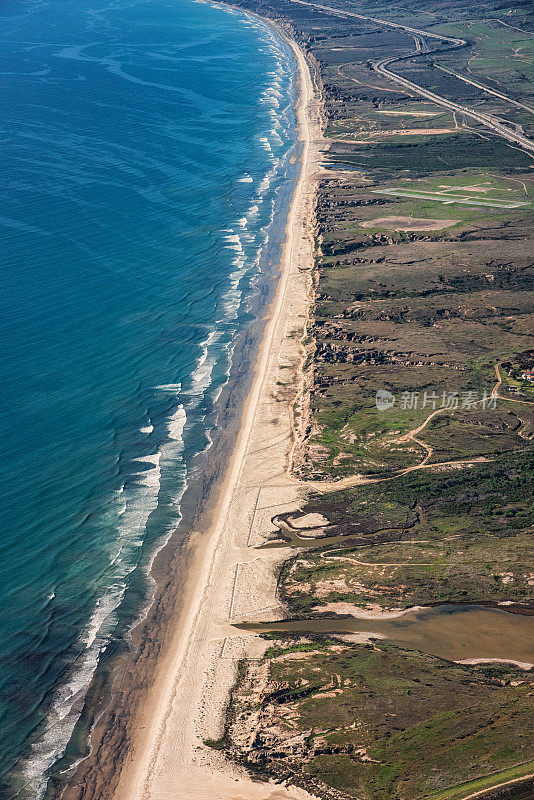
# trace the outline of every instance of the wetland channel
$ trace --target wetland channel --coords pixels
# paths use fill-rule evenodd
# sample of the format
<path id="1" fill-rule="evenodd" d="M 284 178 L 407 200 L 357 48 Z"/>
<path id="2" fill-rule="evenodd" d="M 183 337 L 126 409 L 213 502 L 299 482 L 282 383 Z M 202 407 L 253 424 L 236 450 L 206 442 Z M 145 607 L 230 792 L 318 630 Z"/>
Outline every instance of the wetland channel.
<path id="1" fill-rule="evenodd" d="M 374 634 L 406 649 L 417 650 L 451 661 L 475 660 L 515 662 L 523 667 L 534 666 L 534 617 L 483 606 L 442 604 L 437 606 L 411 609 L 396 617 L 388 616 L 369 618 L 354 616 L 343 617 L 298 619 L 261 623 L 244 623 L 237 626 L 241 629 L 262 633 L 279 632 L 301 634 Z"/>

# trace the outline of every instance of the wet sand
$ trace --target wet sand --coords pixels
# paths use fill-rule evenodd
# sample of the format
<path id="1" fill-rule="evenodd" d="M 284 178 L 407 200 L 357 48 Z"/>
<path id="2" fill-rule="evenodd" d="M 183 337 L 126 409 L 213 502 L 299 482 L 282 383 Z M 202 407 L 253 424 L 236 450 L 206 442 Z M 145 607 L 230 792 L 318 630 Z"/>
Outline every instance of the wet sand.
<path id="1" fill-rule="evenodd" d="M 277 550 L 259 553 L 255 546 L 263 540 L 273 509 L 288 510 L 299 508 L 303 489 L 287 475 L 295 438 L 293 405 L 299 401 L 303 350 L 300 340 L 307 323 L 313 259 L 317 152 L 322 142 L 319 110 L 306 61 L 300 50 L 291 42 L 298 65 L 299 88 L 296 108 L 301 148 L 301 167 L 288 215 L 279 281 L 254 367 L 252 385 L 239 420 L 239 432 L 222 481 L 214 475 L 209 505 L 194 533 L 170 556 L 161 555 L 154 567 L 159 587 L 153 609 L 133 637 L 139 649 L 126 668 L 118 671 L 110 708 L 95 725 L 90 758 L 81 763 L 63 796 L 64 800 L 92 798 L 122 800 L 186 800 L 299 800 L 310 797 L 304 790 L 251 781 L 245 773 L 228 764 L 218 752 L 204 745 L 204 740 L 221 736 L 228 695 L 235 679 L 238 660 L 244 656 L 258 657 L 266 646 L 259 637 L 236 630 L 232 623 L 245 617 L 259 621 L 283 616 L 276 599 L 276 567 L 288 554 Z M 280 387 L 293 375 L 288 388 Z"/>

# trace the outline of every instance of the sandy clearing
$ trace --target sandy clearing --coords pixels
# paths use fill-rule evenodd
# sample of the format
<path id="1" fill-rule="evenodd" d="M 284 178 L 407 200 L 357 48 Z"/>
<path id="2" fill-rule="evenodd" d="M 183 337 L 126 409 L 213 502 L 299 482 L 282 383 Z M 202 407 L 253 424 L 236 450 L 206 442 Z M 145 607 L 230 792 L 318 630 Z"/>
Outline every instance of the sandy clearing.
<path id="1" fill-rule="evenodd" d="M 372 644 L 374 640 L 386 639 L 387 637 L 383 634 L 376 632 L 363 632 L 357 633 L 335 634 L 335 638 L 351 644 Z"/>
<path id="2" fill-rule="evenodd" d="M 412 136 L 441 135 L 455 132 L 453 128 L 437 128 L 433 129 L 427 128 L 416 128 L 412 129 L 402 129 L 374 131 L 370 130 L 360 134 L 367 138 L 359 139 L 349 138 L 350 134 L 344 135 L 340 135 L 333 140 L 345 144 L 368 144 L 370 140 L 374 140 L 380 138 L 384 138 L 396 136 Z"/>
<path id="3" fill-rule="evenodd" d="M 429 607 L 415 606 L 409 608 L 387 611 L 381 610 L 379 606 L 371 610 L 368 610 L 354 604 L 340 601 L 341 602 L 329 602 L 314 608 L 314 612 L 327 612 L 341 614 L 347 614 L 360 619 L 378 620 L 399 618 L 413 612 L 418 612 L 424 610 Z"/>
<path id="4" fill-rule="evenodd" d="M 421 218 L 389 216 L 390 217 L 382 217 L 359 223 L 360 227 L 368 228 L 375 227 L 383 227 L 395 230 L 428 231 L 433 230 L 437 230 L 457 224 L 460 220 L 450 219 L 427 219 Z"/>
<path id="5" fill-rule="evenodd" d="M 288 520 L 292 529 L 300 529 L 324 527 L 328 525 L 329 521 L 321 514 L 317 513 L 310 513 L 303 516 L 297 517 L 289 517 Z"/>
<path id="6" fill-rule="evenodd" d="M 457 193 L 466 191 L 469 192 L 481 193 L 485 194 L 489 192 L 494 191 L 494 188 L 488 188 L 481 184 L 479 185 L 462 186 L 444 185 L 440 185 L 439 188 L 448 191 L 453 191 Z"/>
<path id="7" fill-rule="evenodd" d="M 534 664 L 527 662 L 523 662 L 511 659 L 483 658 L 475 658 L 473 659 L 467 659 L 456 661 L 455 663 L 466 665 L 473 665 L 489 663 L 507 664 L 518 667 L 524 670 L 531 670 L 534 666 Z"/>
<path id="8" fill-rule="evenodd" d="M 449 127 L 445 127 L 443 128 L 422 128 L 404 129 L 396 130 L 389 132 L 392 135 L 435 135 L 446 134 L 454 132 L 454 129 Z"/>
<path id="9" fill-rule="evenodd" d="M 394 116 L 402 116 L 425 117 L 432 117 L 440 115 L 442 112 L 415 111 L 399 110 L 383 110 L 379 109 L 381 110 L 376 110 L 376 113 L 384 114 Z"/>
<path id="10" fill-rule="evenodd" d="M 453 133 L 455 129 L 448 127 L 442 128 L 408 128 L 396 129 L 387 131 L 371 132 L 369 136 L 397 136 L 420 135 L 439 135 Z"/>

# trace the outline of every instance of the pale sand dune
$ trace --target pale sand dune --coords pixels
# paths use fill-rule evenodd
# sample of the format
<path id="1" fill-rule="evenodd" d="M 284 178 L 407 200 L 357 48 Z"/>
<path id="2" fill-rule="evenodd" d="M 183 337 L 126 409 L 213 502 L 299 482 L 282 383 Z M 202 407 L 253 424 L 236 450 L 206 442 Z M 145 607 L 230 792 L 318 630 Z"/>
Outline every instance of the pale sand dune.
<path id="1" fill-rule="evenodd" d="M 457 660 L 455 663 L 467 665 L 474 665 L 488 663 L 507 664 L 518 667 L 524 670 L 530 670 L 534 667 L 534 663 L 520 661 L 512 659 L 496 658 L 474 658 L 470 659 Z"/>
<path id="2" fill-rule="evenodd" d="M 392 230 L 423 231 L 437 230 L 457 224 L 460 220 L 450 219 L 432 219 L 394 216 L 377 218 L 359 223 L 360 227 L 368 228 L 377 227 L 383 227 Z"/>
<path id="3" fill-rule="evenodd" d="M 275 600 L 274 564 L 288 556 L 275 550 L 258 552 L 252 545 L 269 532 L 268 524 L 258 530 L 256 516 L 264 520 L 263 509 L 296 510 L 302 497 L 300 486 L 286 475 L 294 437 L 290 400 L 279 395 L 279 364 L 299 364 L 303 353 L 298 337 L 285 335 L 305 326 L 311 282 L 309 270 L 313 261 L 313 215 L 317 173 L 317 148 L 322 143 L 318 107 L 304 55 L 292 44 L 300 69 L 300 93 L 297 111 L 302 146 L 302 167 L 288 217 L 279 284 L 257 360 L 254 381 L 243 412 L 239 435 L 213 513 L 214 523 L 197 538 L 198 544 L 182 609 L 152 676 L 152 681 L 138 716 L 113 800 L 279 800 L 309 800 L 310 795 L 300 789 L 250 781 L 245 773 L 228 764 L 221 754 L 203 745 L 203 739 L 221 736 L 226 701 L 236 675 L 236 661 L 244 655 L 260 656 L 266 644 L 262 640 L 234 629 L 230 623 L 243 619 L 279 619 L 282 613 Z"/>
<path id="4" fill-rule="evenodd" d="M 316 528 L 328 525 L 328 520 L 322 514 L 316 513 L 308 513 L 308 514 L 294 518 L 290 517 L 288 520 L 292 528 L 297 529 Z"/>
<path id="5" fill-rule="evenodd" d="M 399 618 L 414 612 L 425 610 L 428 607 L 420 606 L 414 606 L 407 608 L 395 610 L 384 610 L 378 605 L 373 609 L 365 609 L 360 606 L 346 602 L 328 602 L 313 609 L 317 612 L 326 612 L 340 614 L 348 614 L 359 619 L 378 620 Z"/>
<path id="6" fill-rule="evenodd" d="M 424 111 L 418 111 L 396 110 L 384 110 L 380 109 L 375 111 L 377 113 L 395 116 L 403 116 L 426 117 L 431 117 L 439 115 L 441 111 L 434 112 Z"/>

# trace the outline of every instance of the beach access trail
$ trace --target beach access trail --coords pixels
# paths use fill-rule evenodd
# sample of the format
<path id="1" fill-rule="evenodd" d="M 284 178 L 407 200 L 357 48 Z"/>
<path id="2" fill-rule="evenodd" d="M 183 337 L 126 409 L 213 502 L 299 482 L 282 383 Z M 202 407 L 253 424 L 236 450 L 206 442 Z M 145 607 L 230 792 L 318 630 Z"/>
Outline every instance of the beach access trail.
<path id="1" fill-rule="evenodd" d="M 251 781 L 244 772 L 230 765 L 219 752 L 205 745 L 204 740 L 221 736 L 226 706 L 240 657 L 260 657 L 267 643 L 235 629 L 231 622 L 243 619 L 258 621 L 282 618 L 282 609 L 277 605 L 275 566 L 287 557 L 287 553 L 255 549 L 264 539 L 274 512 L 299 508 L 304 488 L 288 478 L 287 469 L 294 438 L 293 406 L 301 395 L 298 385 L 302 351 L 301 339 L 307 323 L 314 249 L 314 205 L 322 134 L 319 119 L 319 103 L 303 53 L 290 41 L 298 64 L 299 86 L 296 109 L 301 149 L 301 167 L 288 216 L 279 282 L 255 366 L 253 384 L 243 410 L 238 437 L 218 497 L 214 497 L 208 528 L 193 534 L 197 545 L 181 611 L 168 634 L 167 644 L 153 670 L 146 696 L 131 725 L 126 759 L 114 792 L 103 787 L 97 796 L 122 800 L 285 800 L 300 800 L 311 796 L 299 788 Z"/>

